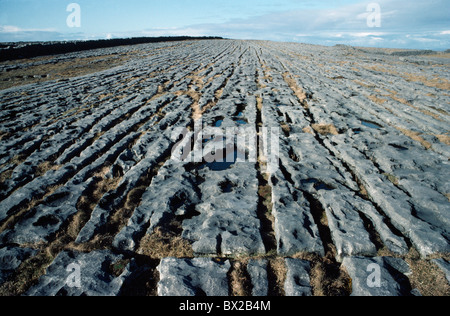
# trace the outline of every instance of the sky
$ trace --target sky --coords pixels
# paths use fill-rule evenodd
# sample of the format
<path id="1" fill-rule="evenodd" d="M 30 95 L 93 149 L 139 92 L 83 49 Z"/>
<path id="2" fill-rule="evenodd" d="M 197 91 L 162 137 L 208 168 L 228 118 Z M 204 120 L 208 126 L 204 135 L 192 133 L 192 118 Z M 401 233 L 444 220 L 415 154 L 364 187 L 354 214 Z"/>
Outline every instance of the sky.
<path id="1" fill-rule="evenodd" d="M 326 45 L 344 44 L 356 46 L 444 50 L 450 49 L 450 0 L 373 0 L 369 1 L 351 0 L 169 0 L 0 0 L 0 42 L 81 40 L 151 36 L 221 36 L 226 38 L 268 40 Z M 79 5 L 76 10 L 66 11 L 71 2 Z"/>

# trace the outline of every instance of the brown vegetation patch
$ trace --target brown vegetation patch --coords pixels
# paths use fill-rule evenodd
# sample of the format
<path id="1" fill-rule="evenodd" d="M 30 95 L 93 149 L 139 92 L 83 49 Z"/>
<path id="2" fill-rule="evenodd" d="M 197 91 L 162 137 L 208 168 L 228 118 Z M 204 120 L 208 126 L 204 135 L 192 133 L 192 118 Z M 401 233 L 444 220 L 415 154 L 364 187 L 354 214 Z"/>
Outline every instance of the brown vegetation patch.
<path id="1" fill-rule="evenodd" d="M 110 167 L 104 167 L 99 171 L 95 173 L 93 177 L 97 179 L 87 190 L 88 194 L 81 196 L 77 203 L 77 207 L 78 211 L 74 216 L 68 226 L 67 230 L 67 234 L 74 239 L 76 238 L 81 230 L 89 219 L 90 215 L 95 208 L 98 204 L 103 196 L 108 192 L 115 190 L 120 182 L 121 178 L 106 178 L 106 174 L 110 171 Z"/>
<path id="2" fill-rule="evenodd" d="M 54 257 L 50 255 L 45 251 L 40 251 L 36 256 L 23 262 L 15 272 L 15 278 L 8 281 L 1 285 L 0 286 L 0 296 L 16 296 L 20 295 L 28 289 L 37 282 L 40 277 L 44 274 L 47 268 L 52 262 L 54 259 Z"/>
<path id="3" fill-rule="evenodd" d="M 446 193 L 445 195 L 449 201 L 450 203 L 450 193 Z"/>
<path id="4" fill-rule="evenodd" d="M 412 271 L 412 275 L 408 276 L 413 288 L 417 288 L 423 296 L 450 296 L 450 286 L 443 271 L 431 261 L 422 259 L 415 249 L 412 248 L 405 259 Z M 448 261 L 449 258 L 448 253 L 445 257 Z"/>
<path id="5" fill-rule="evenodd" d="M 12 168 L 8 170 L 3 172 L 4 173 L 0 173 L 0 182 L 3 183 L 9 179 L 10 179 L 13 173 L 14 169 Z"/>
<path id="6" fill-rule="evenodd" d="M 310 126 L 306 126 L 308 127 L 303 128 L 303 132 L 305 133 L 314 134 L 314 133 Z"/>
<path id="7" fill-rule="evenodd" d="M 28 157 L 26 154 L 18 154 L 11 159 L 9 163 L 13 164 L 17 166 L 23 163 Z"/>
<path id="8" fill-rule="evenodd" d="M 400 131 L 405 135 L 416 141 L 420 142 L 422 146 L 426 148 L 427 150 L 431 148 L 432 146 L 429 142 L 425 141 L 420 135 L 422 134 L 418 132 L 414 132 L 403 128 L 397 127 L 395 127 L 396 129 Z"/>
<path id="9" fill-rule="evenodd" d="M 311 283 L 313 290 L 313 296 L 349 296 L 351 292 L 351 279 L 344 269 L 339 267 L 337 264 L 328 264 L 322 261 L 313 262 L 311 273 Z"/>
<path id="10" fill-rule="evenodd" d="M 419 82 L 425 85 L 425 86 L 432 87 L 444 90 L 450 90 L 450 83 L 447 79 L 436 76 L 430 79 L 431 78 L 422 75 L 406 73 L 403 76 L 407 81 L 412 82 Z"/>
<path id="11" fill-rule="evenodd" d="M 281 124 L 281 128 L 284 133 L 286 137 L 289 137 L 291 130 L 289 125 L 285 122 L 284 122 Z"/>
<path id="12" fill-rule="evenodd" d="M 295 96 L 296 96 L 303 107 L 308 108 L 308 104 L 306 102 L 307 96 L 305 92 L 297 83 L 297 82 L 288 71 L 282 74 L 284 81 L 286 82 L 293 92 Z"/>
<path id="13" fill-rule="evenodd" d="M 24 60 L 19 61 L 22 67 L 18 69 L 0 73 L 0 90 L 22 85 L 34 83 L 45 82 L 50 80 L 63 79 L 85 75 L 105 70 L 123 64 L 132 58 L 137 52 L 118 55 L 117 54 L 98 56 L 77 58 L 61 61 L 54 63 L 50 61 L 56 57 L 42 57 Z M 38 65 L 30 65 L 31 63 L 42 62 L 49 61 Z M 6 62 L 1 64 L 18 63 L 16 62 Z"/>
<path id="14" fill-rule="evenodd" d="M 448 58 L 446 59 L 450 58 L 450 53 L 440 53 L 436 54 L 425 55 L 422 57 L 431 58 Z"/>
<path id="15" fill-rule="evenodd" d="M 262 111 L 263 105 L 263 100 L 261 96 L 259 94 L 257 97 L 256 95 L 257 107 L 258 111 Z"/>
<path id="16" fill-rule="evenodd" d="M 248 259 L 242 259 L 244 260 L 232 261 L 231 264 L 231 268 L 228 276 L 229 280 L 230 292 L 231 296 L 239 296 L 237 297 L 251 296 L 251 287 L 252 289 L 250 278 L 247 271 Z"/>
<path id="17" fill-rule="evenodd" d="M 46 173 L 51 170 L 56 171 L 58 170 L 63 166 L 57 165 L 49 161 L 46 161 L 38 165 L 35 175 L 38 176 L 44 175 Z"/>
<path id="18" fill-rule="evenodd" d="M 444 109 L 433 107 L 435 106 L 431 106 L 429 107 L 437 111 L 442 114 L 447 115 L 445 116 L 450 116 L 450 114 L 446 111 Z"/>
<path id="19" fill-rule="evenodd" d="M 381 105 L 382 104 L 383 104 L 388 101 L 385 99 L 380 98 L 374 95 L 370 95 L 369 97 L 368 95 L 368 99 L 369 99 L 374 102 Z"/>
<path id="20" fill-rule="evenodd" d="M 287 269 L 284 258 L 279 257 L 277 258 L 269 259 L 268 268 L 269 294 L 269 296 L 285 296 L 284 285 L 286 280 L 287 274 Z"/>
<path id="21" fill-rule="evenodd" d="M 388 180 L 392 183 L 397 186 L 399 183 L 398 179 L 394 175 L 387 173 L 383 173 L 383 175 L 387 177 Z"/>
<path id="22" fill-rule="evenodd" d="M 345 270 L 335 259 L 335 251 L 334 246 L 331 246 L 325 257 L 321 257 L 317 254 L 303 253 L 299 253 L 293 256 L 294 258 L 309 261 L 311 265 L 310 281 L 313 296 L 348 296 L 352 293 L 351 278 Z"/>
<path id="23" fill-rule="evenodd" d="M 392 69 L 389 69 L 385 68 L 378 64 L 378 65 L 363 66 L 363 68 L 374 71 L 386 73 L 393 75 L 397 75 L 400 74 L 396 71 Z"/>
<path id="24" fill-rule="evenodd" d="M 32 200 L 21 207 L 11 216 L 5 221 L 1 224 L 0 229 L 0 233 L 6 230 L 11 228 L 21 219 L 23 215 L 27 213 L 40 204 L 44 202 L 46 198 L 54 194 L 55 190 L 56 191 L 63 186 L 61 185 L 55 185 L 48 187 L 46 192 L 42 197 L 38 198 L 33 198 Z"/>
<path id="25" fill-rule="evenodd" d="M 272 196 L 272 190 L 271 186 L 267 184 L 268 185 L 263 186 L 259 186 L 258 191 L 258 195 L 262 198 L 262 202 L 265 207 L 266 207 L 268 211 L 271 211 L 273 209 Z"/>
<path id="26" fill-rule="evenodd" d="M 156 228 L 153 234 L 144 236 L 140 243 L 140 247 L 138 253 L 149 257 L 153 259 L 160 259 L 168 257 L 183 258 L 193 258 L 194 254 L 190 243 L 173 232 L 165 230 L 160 228 Z"/>
<path id="27" fill-rule="evenodd" d="M 367 200 L 371 199 L 370 198 L 370 197 L 367 190 L 365 186 L 359 178 L 355 175 L 355 180 L 358 185 L 358 186 L 360 190 L 359 192 L 362 197 Z"/>
<path id="28" fill-rule="evenodd" d="M 6 139 L 10 137 L 11 135 L 10 133 L 2 131 L 0 131 L 0 141 L 4 139 Z"/>
<path id="29" fill-rule="evenodd" d="M 396 94 L 393 94 L 388 96 L 392 98 L 392 99 L 403 104 L 415 109 L 416 110 L 421 112 L 426 115 L 430 116 L 438 120 L 442 120 L 439 115 L 436 114 L 428 110 L 422 109 L 418 107 L 413 105 L 405 99 L 403 98 L 398 97 Z"/>
<path id="30" fill-rule="evenodd" d="M 314 130 L 318 133 L 325 136 L 330 134 L 333 135 L 338 135 L 339 133 L 335 126 L 332 124 L 312 124 L 311 126 L 313 130 Z"/>
<path id="31" fill-rule="evenodd" d="M 445 144 L 450 146 L 450 136 L 448 135 L 435 135 L 439 140 L 441 142 Z"/>
<path id="32" fill-rule="evenodd" d="M 359 85 L 367 88 L 375 88 L 375 86 L 370 84 L 368 84 L 359 80 L 354 80 L 352 81 Z"/>

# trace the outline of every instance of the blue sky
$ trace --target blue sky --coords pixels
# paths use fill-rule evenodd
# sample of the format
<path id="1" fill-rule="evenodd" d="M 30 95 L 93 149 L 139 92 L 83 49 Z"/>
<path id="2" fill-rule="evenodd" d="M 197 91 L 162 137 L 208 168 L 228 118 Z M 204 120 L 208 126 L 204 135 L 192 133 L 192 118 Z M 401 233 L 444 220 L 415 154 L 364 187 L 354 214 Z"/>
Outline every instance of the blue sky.
<path id="1" fill-rule="evenodd" d="M 143 36 L 174 36 L 178 35 L 207 36 L 214 35 L 239 39 L 257 39 L 302 42 L 327 45 L 333 45 L 339 43 L 360 46 L 436 49 L 441 50 L 450 49 L 450 0 L 373 0 L 369 1 L 345 0 L 279 0 L 275 1 L 257 0 L 117 0 L 0 0 L 0 41 L 37 41 L 111 38 Z M 71 2 L 79 3 L 81 10 L 81 27 L 70 28 L 65 21 L 70 14 L 66 9 Z M 369 3 L 378 3 L 380 10 L 380 27 L 370 27 L 366 21 L 371 13 L 366 10 Z"/>

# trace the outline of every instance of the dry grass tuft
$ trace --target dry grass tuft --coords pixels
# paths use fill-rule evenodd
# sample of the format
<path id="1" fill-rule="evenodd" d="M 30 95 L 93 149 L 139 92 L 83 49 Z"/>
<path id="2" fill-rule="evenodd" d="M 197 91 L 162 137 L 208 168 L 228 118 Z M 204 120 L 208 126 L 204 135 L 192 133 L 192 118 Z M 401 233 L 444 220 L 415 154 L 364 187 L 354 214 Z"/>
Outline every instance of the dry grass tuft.
<path id="1" fill-rule="evenodd" d="M 435 137 L 439 139 L 439 141 L 449 146 L 450 146 L 450 136 L 448 135 L 435 135 Z"/>
<path id="2" fill-rule="evenodd" d="M 168 257 L 183 258 L 193 258 L 194 254 L 191 246 L 189 242 L 172 232 L 166 231 L 160 228 L 156 228 L 153 234 L 144 236 L 140 243 L 140 247 L 138 253 L 149 257 L 153 259 L 160 259 Z"/>
<path id="3" fill-rule="evenodd" d="M 4 284 L 0 285 L 0 296 L 17 296 L 22 294 L 34 284 L 37 282 L 41 275 L 45 273 L 47 267 L 50 265 L 54 258 L 53 256 L 49 256 L 46 251 L 42 251 L 34 257 L 22 263 L 19 267 L 15 272 L 15 278 L 7 281 Z"/>
<path id="4" fill-rule="evenodd" d="M 318 133 L 325 136 L 330 134 L 334 135 L 338 135 L 339 133 L 335 126 L 332 124 L 312 124 L 311 126 L 313 130 L 314 130 Z"/>
<path id="5" fill-rule="evenodd" d="M 17 166 L 21 164 L 26 160 L 28 156 L 24 154 L 21 154 L 14 156 L 10 161 L 9 163 L 13 164 Z"/>
<path id="6" fill-rule="evenodd" d="M 4 183 L 6 181 L 11 178 L 12 175 L 14 170 L 13 168 L 10 169 L 0 174 L 0 183 Z"/>
<path id="7" fill-rule="evenodd" d="M 263 100 L 261 96 L 259 94 L 257 97 L 256 95 L 257 107 L 258 111 L 262 111 L 263 105 Z"/>
<path id="8" fill-rule="evenodd" d="M 450 58 L 450 53 L 439 53 L 435 54 L 425 55 L 422 57 L 431 58 Z"/>
<path id="9" fill-rule="evenodd" d="M 52 195 L 56 191 L 63 186 L 61 185 L 54 185 L 49 187 L 48 187 L 46 192 L 44 196 L 40 198 L 34 198 L 29 202 L 25 204 L 16 211 L 16 212 L 0 225 L 0 233 L 6 230 L 11 228 L 21 219 L 23 215 L 27 213 L 37 206 L 45 201 L 46 198 Z"/>
<path id="10" fill-rule="evenodd" d="M 285 137 L 289 137 L 289 135 L 291 131 L 291 129 L 289 125 L 285 122 L 284 121 L 281 125 L 281 128 L 284 133 L 287 136 Z"/>
<path id="11" fill-rule="evenodd" d="M 335 261 L 330 252 L 326 257 L 322 258 L 315 254 L 297 254 L 295 258 L 311 261 L 311 271 L 310 275 L 311 281 L 310 281 L 314 297 L 315 296 L 349 296 L 351 293 L 351 279 L 344 269 L 337 263 Z"/>
<path id="12" fill-rule="evenodd" d="M 221 88 L 217 90 L 216 90 L 214 94 L 214 95 L 217 100 L 221 99 L 222 96 L 225 88 Z"/>
<path id="13" fill-rule="evenodd" d="M 16 86 L 58 79 L 65 79 L 93 73 L 123 64 L 132 58 L 138 55 L 138 50 L 129 54 L 96 56 L 79 58 L 61 61 L 56 63 L 44 62 L 55 57 L 40 57 L 16 61 L 4 62 L 0 64 L 3 65 L 14 63 L 19 63 L 27 66 L 7 72 L 0 73 L 0 90 Z M 40 64 L 30 65 L 32 62 L 45 61 Z"/>
<path id="14" fill-rule="evenodd" d="M 406 80 L 410 82 L 419 82 L 424 84 L 425 86 L 432 87 L 444 90 L 450 90 L 450 83 L 447 79 L 438 77 L 439 76 L 435 76 L 431 79 L 425 76 L 421 75 L 413 74 L 409 73 L 405 73 L 402 77 Z"/>
<path id="15" fill-rule="evenodd" d="M 426 148 L 427 150 L 431 148 L 432 146 L 429 142 L 425 141 L 420 135 L 422 134 L 418 132 L 414 132 L 403 128 L 398 127 L 394 127 L 405 135 L 416 141 L 420 142 L 422 146 Z"/>
<path id="16" fill-rule="evenodd" d="M 314 133 L 311 127 L 310 126 L 306 126 L 308 127 L 303 128 L 303 132 L 305 133 L 314 134 Z"/>
<path id="17" fill-rule="evenodd" d="M 416 110 L 423 113 L 424 114 L 432 117 L 438 120 L 442 121 L 442 120 L 439 115 L 428 110 L 423 109 L 413 105 L 405 99 L 403 98 L 401 98 L 396 95 L 398 93 L 394 92 L 396 93 L 389 95 L 389 97 L 398 102 L 408 106 L 415 109 Z"/>
<path id="18" fill-rule="evenodd" d="M 368 84 L 359 80 L 353 80 L 353 82 L 355 82 L 357 84 L 366 88 L 375 88 L 375 86 L 371 84 Z"/>
<path id="19" fill-rule="evenodd" d="M 387 173 L 383 173 L 384 177 L 385 175 L 389 181 L 395 185 L 398 186 L 399 182 L 399 180 L 394 175 Z"/>
<path id="20" fill-rule="evenodd" d="M 383 104 L 388 101 L 385 99 L 380 98 L 374 95 L 370 95 L 369 97 L 368 95 L 368 99 L 369 99 L 375 103 L 382 105 Z"/>
<path id="21" fill-rule="evenodd" d="M 49 171 L 51 170 L 56 171 L 58 170 L 63 166 L 57 165 L 49 161 L 42 162 L 44 163 L 39 164 L 36 170 L 35 176 L 38 176 L 36 177 L 43 175 Z"/>
<path id="22" fill-rule="evenodd" d="M 229 275 L 231 296 L 235 296 L 242 297 L 251 295 L 251 285 L 250 278 L 247 271 L 248 259 L 242 259 L 244 260 L 235 261 L 231 262 L 231 267 Z"/>
<path id="23" fill-rule="evenodd" d="M 81 196 L 77 203 L 78 212 L 74 216 L 68 226 L 67 231 L 68 236 L 74 239 L 76 238 L 83 227 L 89 219 L 91 214 L 102 198 L 106 193 L 116 189 L 121 180 L 121 177 L 113 178 L 106 178 L 106 174 L 111 170 L 111 166 L 105 166 L 92 176 L 97 179 L 88 190 L 88 194 Z"/>
<path id="24" fill-rule="evenodd" d="M 272 190 L 271 186 L 267 184 L 268 185 L 260 186 L 259 185 L 258 191 L 258 195 L 261 197 L 263 205 L 265 206 L 268 211 L 270 211 L 273 209 L 272 196 Z"/>
<path id="25" fill-rule="evenodd" d="M 4 138 L 6 139 L 12 136 L 12 134 L 8 132 L 6 132 L 0 131 L 0 141 L 4 139 Z"/>
<path id="26" fill-rule="evenodd" d="M 286 279 L 287 273 L 287 269 L 284 258 L 279 257 L 275 258 L 269 260 L 268 268 L 269 290 L 273 292 L 268 295 L 270 296 L 285 296 L 284 286 Z"/>
<path id="27" fill-rule="evenodd" d="M 304 90 L 300 87 L 298 85 L 296 81 L 289 72 L 286 72 L 282 75 L 284 80 L 288 85 L 291 89 L 296 97 L 297 97 L 299 101 L 303 106 L 303 107 L 308 108 L 308 106 L 306 102 L 307 96 Z"/>
<path id="28" fill-rule="evenodd" d="M 358 177 L 355 176 L 355 179 L 358 185 L 360 190 L 359 193 L 360 193 L 362 197 L 368 200 L 370 199 L 370 197 L 367 190 L 365 186 Z"/>
<path id="29" fill-rule="evenodd" d="M 421 259 L 419 253 L 414 249 L 412 248 L 405 259 L 412 271 L 412 275 L 409 276 L 412 288 L 417 288 L 423 296 L 450 296 L 450 286 L 444 273 L 432 261 Z"/>

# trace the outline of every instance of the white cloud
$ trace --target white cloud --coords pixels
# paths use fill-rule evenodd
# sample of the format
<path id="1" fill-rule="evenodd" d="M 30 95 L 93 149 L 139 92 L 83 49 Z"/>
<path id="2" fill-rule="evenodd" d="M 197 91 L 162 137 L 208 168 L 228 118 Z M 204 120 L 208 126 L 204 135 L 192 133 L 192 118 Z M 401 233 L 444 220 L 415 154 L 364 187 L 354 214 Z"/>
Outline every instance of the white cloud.
<path id="1" fill-rule="evenodd" d="M 379 32 L 358 32 L 356 33 L 349 33 L 350 36 L 357 37 L 362 37 L 360 38 L 368 37 L 372 37 L 377 36 L 377 37 L 385 35 L 387 33 Z"/>
<path id="2" fill-rule="evenodd" d="M 215 23 L 208 23 L 189 25 L 182 27 L 159 27 L 131 32 L 116 32 L 110 34 L 106 31 L 98 34 L 70 33 L 61 34 L 52 29 L 21 29 L 20 27 L 8 25 L 0 26 L 0 41 L 74 39 L 78 39 L 95 36 L 99 38 L 111 37 L 168 36 L 221 36 L 226 38 L 289 41 L 295 40 L 315 44 L 323 44 L 327 45 L 342 44 L 361 46 L 378 46 L 404 48 L 419 48 L 444 50 L 450 48 L 450 31 L 448 27 L 448 12 L 450 12 L 450 0 L 436 0 L 430 1 L 410 0 L 406 6 L 404 0 L 367 0 L 354 4 L 337 6 L 333 9 L 314 6 L 304 10 L 276 11 L 244 18 L 234 19 L 224 22 L 221 18 Z M 367 5 L 372 2 L 380 3 L 381 10 L 381 27 L 371 28 L 367 25 L 367 17 L 371 14 L 367 10 Z"/>
<path id="3" fill-rule="evenodd" d="M 424 43 L 441 42 L 440 41 L 439 39 L 423 37 L 414 37 L 413 40 Z"/>
<path id="4" fill-rule="evenodd" d="M 4 26 L 0 26 L 0 32 L 3 33 L 13 33 L 21 31 L 19 30 L 21 29 L 15 26 L 12 26 L 6 25 Z"/>
<path id="5" fill-rule="evenodd" d="M 367 4 L 374 1 L 362 2 L 355 4 L 341 6 L 334 9 L 320 9 L 322 8 L 285 12 L 276 12 L 244 19 L 237 19 L 224 23 L 196 25 L 190 25 L 190 29 L 201 29 L 204 35 L 218 35 L 231 38 L 249 38 L 267 40 L 289 41 L 293 38 L 313 44 L 345 44 L 363 46 L 380 46 L 398 48 L 446 49 L 450 48 L 450 42 L 447 36 L 450 32 L 446 30 L 448 23 L 448 12 L 450 8 L 450 0 L 434 0 L 430 2 L 410 0 L 408 7 L 402 0 L 377 0 L 381 8 L 381 27 L 372 28 L 367 25 L 367 18 L 370 14 L 367 10 Z"/>
<path id="6" fill-rule="evenodd" d="M 68 34 L 62 34 L 56 31 L 56 29 L 50 28 L 43 29 L 25 28 L 21 28 L 16 26 L 8 25 L 0 25 L 0 42 L 9 42 L 32 41 L 46 41 L 65 40 Z M 80 34 L 70 34 L 70 37 L 73 38 Z"/>
<path id="7" fill-rule="evenodd" d="M 11 33 L 30 32 L 56 32 L 56 29 L 52 28 L 40 29 L 24 29 L 16 26 L 8 25 L 0 25 L 0 33 Z"/>
<path id="8" fill-rule="evenodd" d="M 169 36 L 190 36 L 197 37 L 206 36 L 208 32 L 208 30 L 203 29 L 200 27 L 188 27 L 184 28 L 159 28 L 149 29 L 141 32 L 137 32 L 135 36 L 148 36 L 152 37 Z"/>

